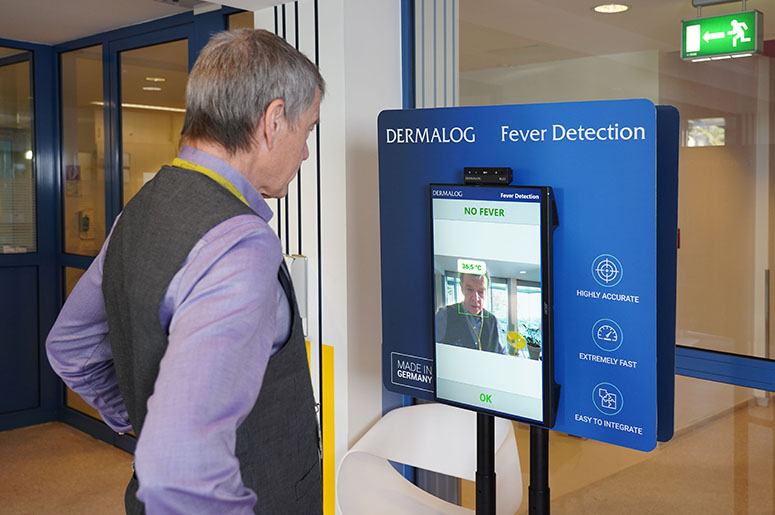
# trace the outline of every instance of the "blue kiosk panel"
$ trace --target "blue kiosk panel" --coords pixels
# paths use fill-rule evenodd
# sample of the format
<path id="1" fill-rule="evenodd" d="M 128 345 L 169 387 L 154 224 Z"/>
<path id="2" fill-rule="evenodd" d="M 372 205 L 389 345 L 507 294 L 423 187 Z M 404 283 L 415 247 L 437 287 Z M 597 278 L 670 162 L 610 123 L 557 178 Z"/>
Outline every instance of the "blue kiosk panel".
<path id="1" fill-rule="evenodd" d="M 657 325 L 657 296 L 661 312 L 674 315 L 675 283 L 657 286 L 658 236 L 667 253 L 660 267 L 675 270 L 675 226 L 670 223 L 676 210 L 677 164 L 672 152 L 660 153 L 666 203 L 659 236 L 657 226 L 657 108 L 648 100 L 586 102 L 385 111 L 378 117 L 383 318 L 383 382 L 389 391 L 429 400 L 434 398 L 432 266 L 429 183 L 463 183 L 463 167 L 512 167 L 515 185 L 553 187 L 560 224 L 554 235 L 554 286 L 555 378 L 561 389 L 554 430 L 646 451 L 654 449 L 657 439 L 657 340 L 669 355 L 674 343 L 674 323 Z M 672 434 L 672 357 L 667 355 L 668 365 L 660 367 L 661 411 L 670 427 L 660 427 L 660 440 Z M 672 134 L 666 148 L 676 147 L 677 111 L 663 107 L 666 115 L 660 129 Z"/>

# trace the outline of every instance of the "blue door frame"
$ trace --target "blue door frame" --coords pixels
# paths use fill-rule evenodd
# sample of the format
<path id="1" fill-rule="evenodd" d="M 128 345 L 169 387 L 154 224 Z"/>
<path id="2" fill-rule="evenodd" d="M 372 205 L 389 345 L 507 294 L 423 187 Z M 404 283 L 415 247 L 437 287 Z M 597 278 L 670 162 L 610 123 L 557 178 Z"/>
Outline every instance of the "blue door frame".
<path id="1" fill-rule="evenodd" d="M 18 327 L 34 326 L 32 347 L 25 351 L 34 353 L 39 370 L 36 378 L 25 378 L 13 384 L 9 391 L 0 391 L 0 396 L 33 395 L 39 400 L 34 407 L 0 414 L 0 431 L 55 420 L 62 420 L 100 439 L 131 452 L 134 448 L 135 438 L 125 435 L 117 435 L 102 422 L 65 406 L 63 385 L 50 368 L 45 352 L 45 339 L 63 303 L 64 267 L 86 269 L 94 258 L 64 253 L 63 237 L 62 192 L 60 150 L 61 146 L 59 56 L 63 52 L 98 45 L 103 48 L 103 96 L 105 101 L 106 231 L 110 228 L 122 205 L 119 153 L 118 74 L 117 51 L 187 38 L 189 53 L 189 69 L 212 33 L 227 29 L 227 15 L 241 12 L 231 7 L 197 15 L 190 12 L 107 32 L 52 46 L 0 39 L 0 46 L 31 51 L 34 99 L 34 167 L 36 175 L 37 215 L 37 253 L 0 255 L 0 272 L 19 277 L 12 291 L 0 291 L 0 306 L 11 303 L 21 303 L 30 306 L 22 320 L 14 321 L 14 327 L 0 329 L 0 343 Z"/>
<path id="2" fill-rule="evenodd" d="M 0 39 L 0 46 L 9 47 L 31 52 L 33 103 L 33 167 L 36 183 L 36 221 L 37 249 L 35 253 L 19 254 L 0 254 L 0 270 L 7 287 L 0 290 L 0 306 L 26 306 L 18 319 L 3 321 L 13 325 L 3 329 L 0 335 L 0 344 L 15 348 L 37 362 L 37 377 L 21 378 L 20 384 L 13 383 L 8 390 L 0 393 L 11 398 L 28 397 L 33 401 L 20 409 L 7 411 L 0 415 L 0 430 L 50 421 L 56 417 L 59 403 L 57 397 L 59 382 L 49 367 L 44 348 L 45 337 L 60 307 L 60 300 L 55 293 L 58 280 L 56 269 L 56 251 L 57 226 L 54 222 L 58 212 L 58 178 L 49 172 L 58 166 L 54 142 L 57 138 L 54 82 L 47 80 L 54 65 L 54 51 L 48 46 Z"/>

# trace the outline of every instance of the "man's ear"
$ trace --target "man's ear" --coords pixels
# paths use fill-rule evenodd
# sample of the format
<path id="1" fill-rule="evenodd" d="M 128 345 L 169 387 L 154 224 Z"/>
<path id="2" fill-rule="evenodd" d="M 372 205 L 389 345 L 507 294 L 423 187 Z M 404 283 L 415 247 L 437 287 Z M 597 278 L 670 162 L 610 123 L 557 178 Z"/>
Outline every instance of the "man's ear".
<path id="1" fill-rule="evenodd" d="M 263 127 L 267 148 L 271 150 L 279 133 L 284 127 L 286 123 L 285 112 L 285 105 L 283 99 L 274 99 L 268 106 L 265 111 L 263 119 L 264 121 L 264 127 Z"/>

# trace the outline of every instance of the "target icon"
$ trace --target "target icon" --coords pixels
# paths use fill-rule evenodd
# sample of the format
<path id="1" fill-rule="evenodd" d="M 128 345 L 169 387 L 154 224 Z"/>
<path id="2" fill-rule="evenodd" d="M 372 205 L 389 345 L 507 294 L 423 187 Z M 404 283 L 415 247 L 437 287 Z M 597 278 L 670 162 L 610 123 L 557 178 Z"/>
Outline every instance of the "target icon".
<path id="1" fill-rule="evenodd" d="M 592 267 L 592 272 L 596 282 L 602 286 L 609 287 L 615 286 L 621 281 L 623 273 L 622 266 L 618 259 L 614 255 L 604 254 L 597 257 L 594 261 Z"/>
<path id="2" fill-rule="evenodd" d="M 595 271 L 600 279 L 606 283 L 610 283 L 616 280 L 619 274 L 619 270 L 613 262 L 606 258 L 597 265 Z"/>

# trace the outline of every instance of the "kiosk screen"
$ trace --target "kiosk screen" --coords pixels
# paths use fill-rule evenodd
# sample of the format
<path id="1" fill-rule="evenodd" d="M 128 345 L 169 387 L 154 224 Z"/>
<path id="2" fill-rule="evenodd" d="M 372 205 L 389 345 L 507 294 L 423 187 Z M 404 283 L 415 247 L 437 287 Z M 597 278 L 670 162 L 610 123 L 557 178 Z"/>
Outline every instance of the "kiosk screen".
<path id="1" fill-rule="evenodd" d="M 553 201 L 551 189 L 547 187 L 474 186 L 431 185 L 434 305 L 436 398 L 440 401 L 550 427 L 554 418 L 552 385 L 551 296 L 551 238 L 553 222 Z"/>

